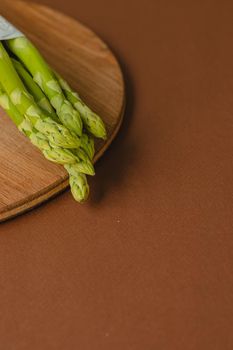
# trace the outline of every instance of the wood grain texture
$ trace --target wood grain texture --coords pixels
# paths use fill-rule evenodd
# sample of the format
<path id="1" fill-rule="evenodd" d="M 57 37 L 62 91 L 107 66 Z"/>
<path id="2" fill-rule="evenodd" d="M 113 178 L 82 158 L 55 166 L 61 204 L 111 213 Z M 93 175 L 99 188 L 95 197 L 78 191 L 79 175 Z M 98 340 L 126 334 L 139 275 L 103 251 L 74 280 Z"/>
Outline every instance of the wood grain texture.
<path id="1" fill-rule="evenodd" d="M 101 157 L 116 135 L 122 122 L 125 104 L 124 82 L 119 64 L 105 43 L 90 30 L 75 20 L 60 13 L 44 6 L 18 1 L 1 0 L 1 14 L 21 30 L 36 44 L 47 60 L 71 85 L 93 109 L 103 117 L 108 129 L 108 140 L 104 142 L 97 142 L 96 146 L 97 150 L 95 162 Z M 0 196 L 0 221 L 3 221 L 28 210 L 57 194 L 68 187 L 68 177 L 63 167 L 47 161 L 40 153 L 16 128 L 2 110 L 0 110 L 0 126 L 1 130 L 0 147 L 0 181 L 1 185 Z"/>

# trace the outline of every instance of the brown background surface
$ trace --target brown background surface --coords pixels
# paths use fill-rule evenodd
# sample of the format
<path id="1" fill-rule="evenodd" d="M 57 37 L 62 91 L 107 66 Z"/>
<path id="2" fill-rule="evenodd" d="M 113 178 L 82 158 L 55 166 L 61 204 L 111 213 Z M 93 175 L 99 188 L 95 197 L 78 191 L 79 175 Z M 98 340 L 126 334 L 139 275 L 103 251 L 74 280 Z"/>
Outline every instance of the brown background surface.
<path id="1" fill-rule="evenodd" d="M 107 0 L 63 1 L 43 1 L 82 21 L 96 31 L 112 48 L 120 60 L 126 77 L 128 105 L 124 124 L 119 136 L 97 167 L 97 176 L 92 182 L 92 195 L 88 204 L 83 206 L 76 205 L 68 192 L 33 211 L 0 226 L 0 350 L 66 350 L 70 349 L 91 350 L 151 350 L 198 349 L 225 350 L 233 348 L 232 324 L 233 320 L 233 197 L 233 23 L 232 19 L 233 5 L 232 1 L 186 1 L 174 0 L 152 1 Z"/>

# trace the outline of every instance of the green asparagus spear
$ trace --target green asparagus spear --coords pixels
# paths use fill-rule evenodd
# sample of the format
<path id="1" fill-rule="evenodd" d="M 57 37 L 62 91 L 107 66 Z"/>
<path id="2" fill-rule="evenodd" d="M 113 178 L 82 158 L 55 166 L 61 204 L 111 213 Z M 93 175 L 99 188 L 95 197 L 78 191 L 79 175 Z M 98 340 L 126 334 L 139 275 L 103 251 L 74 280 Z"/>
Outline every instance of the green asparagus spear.
<path id="1" fill-rule="evenodd" d="M 89 186 L 85 174 L 83 174 L 79 173 L 75 167 L 76 166 L 69 165 L 65 165 L 65 167 L 69 174 L 69 180 L 72 194 L 75 200 L 81 203 L 87 200 L 87 199 L 89 195 Z"/>
<path id="2" fill-rule="evenodd" d="M 95 153 L 95 147 L 94 140 L 91 136 L 84 133 L 83 134 L 81 138 L 81 142 L 80 149 L 81 149 L 86 152 L 90 160 L 93 160 Z M 75 155 L 76 154 L 78 150 L 74 150 Z"/>
<path id="3" fill-rule="evenodd" d="M 98 138 L 106 139 L 107 135 L 106 129 L 104 124 L 101 118 L 95 113 L 85 104 L 77 93 L 73 91 L 66 81 L 57 73 L 54 73 L 66 97 L 69 101 L 77 110 L 80 114 L 85 127 L 91 134 Z"/>
<path id="4" fill-rule="evenodd" d="M 43 58 L 33 44 L 25 37 L 19 37 L 19 38 L 8 40 L 7 44 L 9 48 L 20 60 L 26 67 L 30 72 L 34 80 L 40 87 L 49 99 L 51 104 L 55 109 L 60 120 L 67 128 L 75 132 L 78 136 L 82 136 L 82 121 L 78 111 L 74 109 L 72 105 L 65 97 L 56 79 L 51 72 L 47 64 Z"/>
<path id="5" fill-rule="evenodd" d="M 59 120 L 55 112 L 47 98 L 40 88 L 33 80 L 30 74 L 24 67 L 20 62 L 13 58 L 11 58 L 12 64 L 13 62 L 14 67 L 18 74 L 28 91 L 33 97 L 36 103 L 46 112 L 50 115 L 52 119 L 59 123 Z"/>
<path id="6" fill-rule="evenodd" d="M 52 144 L 59 147 L 70 148 L 78 148 L 80 145 L 80 139 L 77 137 L 71 134 L 69 130 L 65 127 L 55 122 L 49 117 L 43 114 L 43 112 L 36 104 L 33 98 L 27 91 L 14 68 L 12 63 L 4 47 L 0 41 L 0 82 L 6 92 L 10 97 L 11 101 L 16 107 L 19 112 L 29 120 L 33 127 L 46 136 Z"/>
<path id="7" fill-rule="evenodd" d="M 24 121 L 24 117 L 20 114 L 16 108 L 11 102 L 8 96 L 5 92 L 0 83 L 0 105 L 6 112 L 17 127 L 19 128 L 20 126 Z"/>

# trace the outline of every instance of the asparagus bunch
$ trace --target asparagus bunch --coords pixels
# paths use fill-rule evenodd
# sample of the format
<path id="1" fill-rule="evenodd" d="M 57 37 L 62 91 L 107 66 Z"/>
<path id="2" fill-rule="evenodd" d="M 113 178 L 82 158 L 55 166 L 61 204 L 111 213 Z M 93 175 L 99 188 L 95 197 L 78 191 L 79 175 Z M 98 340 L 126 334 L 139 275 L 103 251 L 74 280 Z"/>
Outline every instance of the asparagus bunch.
<path id="1" fill-rule="evenodd" d="M 102 119 L 89 108 L 81 99 L 78 94 L 72 91 L 67 82 L 50 68 L 33 44 L 25 37 L 18 38 L 0 42 L 0 106 L 5 110 L 21 132 L 39 149 L 48 160 L 63 165 L 69 174 L 71 191 L 75 199 L 79 202 L 83 202 L 88 198 L 89 192 L 89 188 L 86 175 L 94 175 L 94 168 L 92 162 L 95 153 L 93 136 L 106 139 L 106 130 Z"/>
<path id="2" fill-rule="evenodd" d="M 38 85 L 36 84 L 31 76 L 21 63 L 13 58 L 12 57 L 12 62 L 19 76 L 22 80 L 25 86 L 31 93 L 37 103 L 44 111 L 44 113 L 48 113 L 51 118 L 55 121 L 59 123 L 60 122 L 55 112 L 51 106 L 49 101 Z M 92 161 L 94 154 L 94 142 L 93 138 L 90 137 L 84 133 L 83 134 L 80 139 L 80 148 L 84 150 Z M 79 152 L 79 150 L 75 152 Z"/>
<path id="3" fill-rule="evenodd" d="M 11 101 L 7 94 L 5 92 L 1 85 L 0 87 L 0 105 L 8 114 L 12 120 L 22 133 L 23 132 L 26 135 L 36 147 L 40 149 L 46 158 L 51 161 L 63 165 L 70 175 L 70 180 L 71 190 L 74 197 L 77 201 L 81 202 L 87 199 L 89 192 L 89 188 L 85 174 L 93 175 L 93 167 L 89 160 L 84 161 L 74 154 L 69 150 L 57 147 L 52 147 L 46 137 L 35 129 L 31 123 L 23 117 Z"/>

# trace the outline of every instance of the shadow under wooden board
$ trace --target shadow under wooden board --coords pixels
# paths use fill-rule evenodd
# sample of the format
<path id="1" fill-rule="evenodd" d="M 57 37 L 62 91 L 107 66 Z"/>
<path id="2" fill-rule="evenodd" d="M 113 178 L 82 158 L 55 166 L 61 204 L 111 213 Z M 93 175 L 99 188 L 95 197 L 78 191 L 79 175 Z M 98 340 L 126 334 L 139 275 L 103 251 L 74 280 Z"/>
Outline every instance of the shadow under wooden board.
<path id="1" fill-rule="evenodd" d="M 101 157 L 116 135 L 121 125 L 125 106 L 125 98 L 124 83 L 121 70 L 116 59 L 104 42 L 93 32 L 75 20 L 50 8 L 38 4 L 19 1 L 1 0 L 1 14 L 30 38 L 40 50 L 54 69 L 61 73 L 74 89 L 78 91 L 83 99 L 94 110 L 102 116 L 107 126 L 108 132 L 108 138 L 106 142 L 97 142 L 95 162 Z M 1 109 L 0 111 L 0 222 L 6 220 L 24 212 L 40 204 L 68 187 L 68 176 L 63 167 L 47 161 L 41 154 L 17 129 Z"/>

